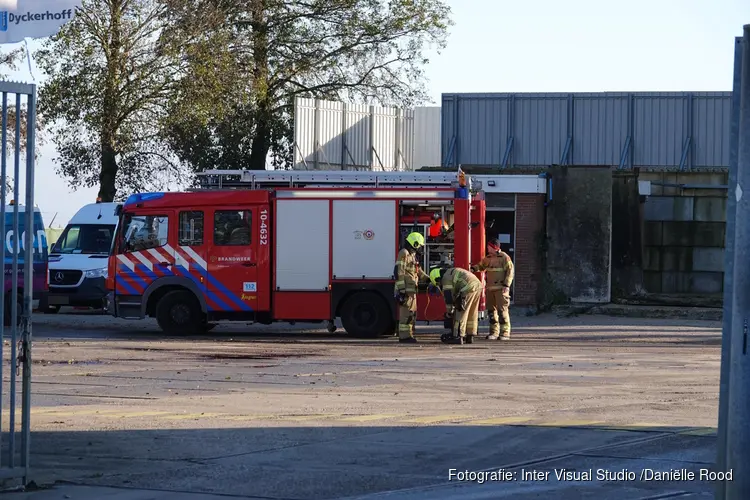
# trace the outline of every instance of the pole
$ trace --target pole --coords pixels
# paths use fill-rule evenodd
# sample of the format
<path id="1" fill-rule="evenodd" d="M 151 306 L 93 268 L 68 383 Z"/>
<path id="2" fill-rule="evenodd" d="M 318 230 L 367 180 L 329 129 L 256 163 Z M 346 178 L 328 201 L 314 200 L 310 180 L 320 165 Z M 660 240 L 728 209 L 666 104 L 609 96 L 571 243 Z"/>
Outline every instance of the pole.
<path id="1" fill-rule="evenodd" d="M 726 228 L 724 272 L 723 324 L 718 422 L 717 451 L 717 470 L 721 471 L 726 470 L 727 417 L 729 386 L 729 366 L 731 347 L 733 284 L 734 260 L 735 226 L 737 171 L 739 127 L 740 95 L 743 37 L 735 37 L 734 71 L 730 126 L 730 146 L 729 169 L 726 211 Z M 725 500 L 725 481 L 717 481 L 717 499 Z"/>
<path id="2" fill-rule="evenodd" d="M 10 468 L 15 467 L 16 459 L 16 409 L 17 385 L 16 381 L 17 371 L 18 313 L 18 276 L 20 240 L 19 220 L 20 216 L 19 211 L 20 196 L 19 198 L 21 131 L 20 125 L 21 119 L 21 94 L 16 93 L 15 106 L 15 128 L 13 206 L 13 236 L 12 241 L 13 245 L 12 270 L 12 283 L 10 291 L 11 323 L 10 387 L 9 444 L 8 451 Z"/>
<path id="3" fill-rule="evenodd" d="M 733 471 L 732 480 L 725 483 L 726 499 L 743 500 L 750 498 L 750 474 L 747 474 L 750 455 L 750 428 L 747 424 L 750 419 L 750 363 L 749 342 L 750 314 L 747 309 L 750 302 L 750 268 L 747 264 L 750 253 L 750 228 L 748 224 L 750 216 L 750 24 L 744 26 L 744 37 L 742 51 L 742 69 L 740 89 L 740 99 L 737 172 L 735 238 L 731 341 L 729 377 L 729 400 L 727 408 L 726 471 Z"/>
<path id="4" fill-rule="evenodd" d="M 36 85 L 27 99 L 26 188 L 26 207 L 24 269 L 24 285 L 22 347 L 23 353 L 22 378 L 22 451 L 21 460 L 24 471 L 23 483 L 28 484 L 30 469 L 30 415 L 31 411 L 32 325 L 34 274 L 34 266 L 37 249 L 41 255 L 47 252 L 43 247 L 43 235 L 39 234 L 37 238 L 38 248 L 34 248 L 35 234 L 34 218 L 35 214 L 34 205 L 35 129 L 36 125 Z"/>

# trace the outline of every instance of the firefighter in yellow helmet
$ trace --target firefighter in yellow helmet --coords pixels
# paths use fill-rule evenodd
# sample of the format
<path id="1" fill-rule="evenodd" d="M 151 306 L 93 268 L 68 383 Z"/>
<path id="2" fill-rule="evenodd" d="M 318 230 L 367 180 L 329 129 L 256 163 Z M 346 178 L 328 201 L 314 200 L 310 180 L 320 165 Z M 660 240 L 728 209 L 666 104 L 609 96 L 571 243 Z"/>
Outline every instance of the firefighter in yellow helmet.
<path id="1" fill-rule="evenodd" d="M 478 312 L 482 290 L 482 283 L 473 273 L 461 268 L 454 267 L 445 269 L 437 268 L 430 271 L 430 279 L 433 285 L 438 287 L 442 290 L 447 310 L 454 313 L 453 330 L 454 337 L 450 342 L 460 344 L 471 343 L 478 332 Z"/>
<path id="2" fill-rule="evenodd" d="M 425 238 L 421 233 L 413 232 L 406 236 L 404 243 L 398 254 L 394 271 L 395 279 L 394 295 L 399 306 L 399 315 L 398 330 L 399 342 L 406 343 L 417 343 L 414 333 L 417 313 L 417 292 L 420 279 L 429 280 L 429 276 L 419 268 L 418 257 L 422 255 L 425 243 Z"/>
<path id="3" fill-rule="evenodd" d="M 514 265 L 509 255 L 501 250 L 500 241 L 496 239 L 489 242 L 487 255 L 477 264 L 471 267 L 473 271 L 487 271 L 486 304 L 489 316 L 490 335 L 486 339 L 495 340 L 499 338 L 506 340 L 510 340 L 511 324 L 509 312 L 510 296 L 509 290 L 514 278 Z"/>

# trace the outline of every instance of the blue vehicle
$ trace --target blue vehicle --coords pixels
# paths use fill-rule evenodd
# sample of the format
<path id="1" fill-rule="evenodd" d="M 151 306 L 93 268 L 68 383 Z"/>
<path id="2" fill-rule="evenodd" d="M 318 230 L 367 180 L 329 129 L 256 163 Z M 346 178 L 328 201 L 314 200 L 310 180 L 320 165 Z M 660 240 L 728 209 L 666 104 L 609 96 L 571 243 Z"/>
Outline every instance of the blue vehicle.
<path id="1" fill-rule="evenodd" d="M 4 323 L 7 327 L 11 322 L 12 287 L 13 255 L 15 245 L 18 253 L 18 266 L 17 283 L 18 319 L 21 319 L 23 312 L 24 276 L 24 246 L 26 219 L 25 206 L 18 204 L 18 224 L 20 236 L 18 244 L 14 244 L 15 240 L 13 228 L 14 208 L 12 200 L 10 205 L 5 206 L 5 254 L 4 269 L 5 273 L 4 288 L 5 292 Z M 40 210 L 35 207 L 33 222 L 34 241 L 33 256 L 33 300 L 41 302 L 46 295 L 48 288 L 48 264 L 49 256 L 48 247 L 44 224 Z"/>

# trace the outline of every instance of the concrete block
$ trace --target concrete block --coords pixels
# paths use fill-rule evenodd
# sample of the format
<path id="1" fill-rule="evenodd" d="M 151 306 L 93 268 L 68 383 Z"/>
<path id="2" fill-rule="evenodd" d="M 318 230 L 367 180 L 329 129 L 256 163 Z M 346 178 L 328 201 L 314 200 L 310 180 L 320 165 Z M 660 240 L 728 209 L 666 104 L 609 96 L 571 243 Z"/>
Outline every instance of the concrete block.
<path id="1" fill-rule="evenodd" d="M 644 262 L 643 267 L 644 271 L 662 271 L 661 262 L 661 247 L 657 246 L 650 246 L 644 248 Z"/>
<path id="2" fill-rule="evenodd" d="M 678 174 L 677 175 L 677 182 L 681 184 L 714 184 L 719 185 L 723 184 L 724 174 L 717 172 L 683 172 Z"/>
<path id="3" fill-rule="evenodd" d="M 661 293 L 707 294 L 712 294 L 721 293 L 723 288 L 723 273 L 697 272 L 662 272 L 662 288 Z"/>
<path id="4" fill-rule="evenodd" d="M 680 271 L 678 272 L 692 271 L 693 257 L 693 247 L 662 247 L 661 251 L 662 255 L 661 267 L 660 271 Z"/>
<path id="5" fill-rule="evenodd" d="M 662 245 L 667 246 L 704 247 L 723 247 L 725 240 L 725 224 L 718 222 L 697 222 L 675 221 L 666 221 L 662 223 Z"/>
<path id="6" fill-rule="evenodd" d="M 668 196 L 651 196 L 646 199 L 644 206 L 644 219 L 648 221 L 692 221 L 694 213 L 694 197 Z"/>
<path id="7" fill-rule="evenodd" d="M 723 280 L 724 276 L 723 272 L 692 272 L 692 293 L 705 294 L 715 294 L 722 293 L 723 289 Z"/>
<path id="8" fill-rule="evenodd" d="M 663 222 L 644 222 L 644 233 L 643 242 L 644 246 L 661 246 L 663 239 Z"/>
<path id="9" fill-rule="evenodd" d="M 693 249 L 692 262 L 693 271 L 697 271 L 718 272 L 723 273 L 724 257 L 724 248 L 713 248 L 697 247 Z"/>
<path id="10" fill-rule="evenodd" d="M 651 196 L 646 199 L 644 206 L 644 219 L 647 221 L 670 221 L 675 220 L 674 211 L 675 211 L 674 198 L 672 197 L 658 196 Z"/>
<path id="11" fill-rule="evenodd" d="M 672 220 L 683 221 L 692 221 L 693 219 L 694 205 L 693 207 L 694 197 L 674 197 L 673 202 L 674 207 Z"/>
<path id="12" fill-rule="evenodd" d="M 644 287 L 648 293 L 662 293 L 662 272 L 644 271 L 643 275 L 644 281 Z"/>
<path id="13" fill-rule="evenodd" d="M 550 239 L 547 258 L 552 280 L 571 301 L 609 302 L 610 296 L 613 186 L 611 167 L 588 167 L 584 168 L 550 167 L 549 171 L 554 179 L 555 197 L 548 211 L 548 227 Z"/>
<path id="14" fill-rule="evenodd" d="M 672 272 L 666 273 L 660 273 L 661 279 L 661 293 L 679 293 L 678 290 L 677 273 Z"/>
<path id="15" fill-rule="evenodd" d="M 693 218 L 695 221 L 718 222 L 726 222 L 726 209 L 727 201 L 726 197 L 696 197 L 694 203 Z"/>
<path id="16" fill-rule="evenodd" d="M 640 180 L 656 182 L 662 182 L 662 172 L 657 172 L 643 171 L 639 173 L 638 179 Z"/>
<path id="17" fill-rule="evenodd" d="M 726 197 L 727 193 L 727 189 L 684 189 L 682 193 L 683 196 L 689 196 L 697 198 L 710 197 Z"/>

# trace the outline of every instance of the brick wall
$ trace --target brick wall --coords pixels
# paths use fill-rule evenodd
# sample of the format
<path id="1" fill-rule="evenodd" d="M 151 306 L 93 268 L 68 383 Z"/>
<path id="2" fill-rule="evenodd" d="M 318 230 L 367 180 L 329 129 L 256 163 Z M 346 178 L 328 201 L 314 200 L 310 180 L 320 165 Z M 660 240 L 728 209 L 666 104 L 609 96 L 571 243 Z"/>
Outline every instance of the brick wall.
<path id="1" fill-rule="evenodd" d="M 538 236 L 543 227 L 544 207 L 544 195 L 530 194 L 518 194 L 516 201 L 516 210 L 515 273 L 514 304 L 525 306 L 532 306 L 537 304 L 538 291 L 541 280 L 541 263 Z"/>

